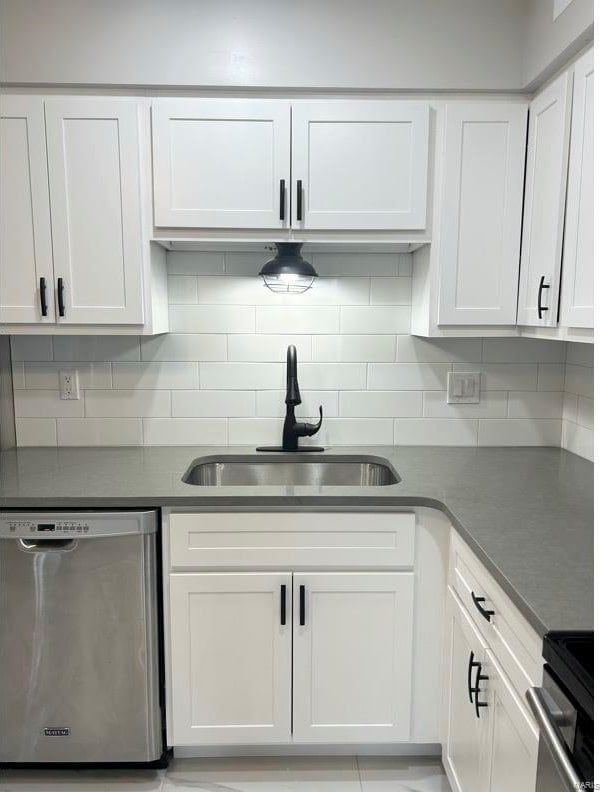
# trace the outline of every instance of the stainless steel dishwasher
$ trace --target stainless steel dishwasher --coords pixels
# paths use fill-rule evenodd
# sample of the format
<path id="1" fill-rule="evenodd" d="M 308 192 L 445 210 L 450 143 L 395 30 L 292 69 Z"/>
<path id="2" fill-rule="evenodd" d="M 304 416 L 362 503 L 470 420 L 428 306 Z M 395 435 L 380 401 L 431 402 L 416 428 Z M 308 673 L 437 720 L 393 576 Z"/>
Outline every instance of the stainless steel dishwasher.
<path id="1" fill-rule="evenodd" d="M 0 763 L 146 763 L 159 761 L 163 751 L 159 680 L 156 547 L 157 513 L 153 511 L 23 513 L 0 511 Z"/>

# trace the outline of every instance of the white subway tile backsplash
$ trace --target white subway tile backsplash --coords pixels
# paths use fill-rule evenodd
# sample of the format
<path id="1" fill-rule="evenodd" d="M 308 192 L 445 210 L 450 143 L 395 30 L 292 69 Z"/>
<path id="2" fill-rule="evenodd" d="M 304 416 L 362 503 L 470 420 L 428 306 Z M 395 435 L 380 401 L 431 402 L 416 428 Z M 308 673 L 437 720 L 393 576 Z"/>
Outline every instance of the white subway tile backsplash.
<path id="1" fill-rule="evenodd" d="M 342 391 L 339 395 L 339 413 L 341 417 L 419 417 L 423 415 L 422 391 Z"/>
<path id="2" fill-rule="evenodd" d="M 53 391 L 59 389 L 59 372 L 64 371 L 78 371 L 80 390 L 95 389 L 104 389 L 112 387 L 111 363 L 101 363 L 65 362 L 57 363 L 24 363 L 25 387 L 29 389 L 41 389 Z"/>
<path id="3" fill-rule="evenodd" d="M 227 346 L 227 357 L 229 361 L 260 362 L 285 362 L 288 345 L 296 345 L 298 360 L 305 361 L 311 359 L 311 336 L 289 335 L 265 335 L 232 335 L 228 337 Z"/>
<path id="4" fill-rule="evenodd" d="M 541 391 L 563 391 L 565 382 L 565 364 L 539 364 L 538 369 L 538 384 L 537 389 Z"/>
<path id="5" fill-rule="evenodd" d="M 228 421 L 228 441 L 230 445 L 271 446 L 277 446 L 281 445 L 282 437 L 282 423 L 281 419 L 273 418 L 256 418 L 230 418 Z"/>
<path id="6" fill-rule="evenodd" d="M 401 305 L 411 305 L 412 278 L 408 277 L 382 277 L 371 279 L 370 303 L 374 305 L 388 305 L 392 304 Z"/>
<path id="7" fill-rule="evenodd" d="M 51 361 L 53 358 L 53 337 L 49 336 L 22 336 L 11 336 L 11 356 L 13 361 Z"/>
<path id="8" fill-rule="evenodd" d="M 593 398 L 593 369 L 586 366 L 567 364 L 565 378 L 565 384 L 564 388 L 566 392 L 584 396 L 588 398 Z"/>
<path id="9" fill-rule="evenodd" d="M 225 272 L 229 275 L 252 276 L 258 278 L 258 274 L 263 265 L 275 255 L 275 248 L 271 250 L 228 252 L 225 253 Z M 303 258 L 310 261 L 310 254 L 303 253 Z"/>
<path id="10" fill-rule="evenodd" d="M 301 388 L 302 403 L 296 407 L 296 416 L 305 419 L 313 419 L 319 415 L 319 406 L 323 406 L 324 420 L 338 415 L 338 393 L 334 391 L 311 391 Z M 277 417 L 282 420 L 285 413 L 285 390 L 269 390 L 256 392 L 256 417 Z"/>
<path id="11" fill-rule="evenodd" d="M 336 306 L 326 306 L 298 307 L 294 305 L 289 306 L 257 306 L 256 311 L 256 331 L 260 333 L 281 334 L 293 333 L 304 334 L 327 333 L 339 333 L 339 315 L 340 309 Z"/>
<path id="12" fill-rule="evenodd" d="M 447 374 L 449 367 L 443 364 L 416 364 L 394 363 L 390 364 L 382 363 L 368 364 L 368 390 L 381 390 L 432 389 L 445 390 Z"/>
<path id="13" fill-rule="evenodd" d="M 395 360 L 396 335 L 317 335 L 312 337 L 312 357 L 314 361 L 325 362 L 386 362 Z"/>
<path id="14" fill-rule="evenodd" d="M 21 390 L 15 392 L 14 404 L 15 408 L 15 417 L 21 418 L 70 417 L 84 417 L 84 399 L 74 400 L 62 400 L 58 390 L 51 391 L 45 390 Z"/>
<path id="15" fill-rule="evenodd" d="M 170 333 L 141 340 L 141 360 L 146 361 L 214 361 L 225 360 L 227 356 L 227 335 L 199 334 L 182 334 Z"/>
<path id="16" fill-rule="evenodd" d="M 158 417 L 171 415 L 171 392 L 167 390 L 112 390 L 108 391 L 90 391 L 85 394 L 85 417 Z"/>
<path id="17" fill-rule="evenodd" d="M 140 338 L 131 336 L 54 336 L 54 360 L 67 362 L 126 361 L 140 360 Z"/>
<path id="18" fill-rule="evenodd" d="M 57 441 L 56 420 L 53 418 L 17 418 L 15 419 L 16 439 L 17 446 L 57 446 Z"/>
<path id="19" fill-rule="evenodd" d="M 483 361 L 491 363 L 564 363 L 566 354 L 565 342 L 523 338 L 493 338 L 483 340 Z"/>
<path id="20" fill-rule="evenodd" d="M 227 445 L 227 419 L 223 418 L 144 418 L 143 423 L 144 445 Z"/>
<path id="21" fill-rule="evenodd" d="M 402 261 L 402 273 L 400 272 L 401 266 L 401 260 L 398 254 L 391 253 L 315 252 L 312 257 L 312 264 L 321 276 L 395 276 L 399 274 L 406 274 L 406 262 Z"/>
<path id="22" fill-rule="evenodd" d="M 562 424 L 562 420 L 530 419 L 503 419 L 497 420 L 492 419 L 479 421 L 479 446 L 555 446 L 560 445 Z"/>
<path id="23" fill-rule="evenodd" d="M 225 254 L 221 252 L 174 251 L 167 251 L 167 271 L 169 275 L 201 275 L 224 274 L 225 270 Z"/>
<path id="24" fill-rule="evenodd" d="M 586 366 L 591 368 L 594 364 L 594 344 L 588 343 L 566 343 L 567 351 L 566 362 L 570 364 Z"/>
<path id="25" fill-rule="evenodd" d="M 24 363 L 17 361 L 12 361 L 12 370 L 13 390 L 20 390 L 26 388 L 25 382 Z"/>
<path id="26" fill-rule="evenodd" d="M 446 391 L 424 391 L 423 396 L 423 417 L 440 418 L 505 418 L 507 413 L 507 393 L 503 391 L 480 391 L 480 402 L 476 404 L 448 404 Z"/>
<path id="27" fill-rule="evenodd" d="M 571 394 L 565 392 L 563 395 L 563 411 L 562 416 L 563 420 L 573 421 L 573 423 L 577 423 L 578 409 L 578 396 Z"/>
<path id="28" fill-rule="evenodd" d="M 194 389 L 199 387 L 198 364 L 190 362 L 140 362 L 138 363 L 113 363 L 113 388 L 126 390 L 135 389 L 156 389 L 167 390 Z"/>
<path id="29" fill-rule="evenodd" d="M 188 391 L 173 391 L 172 396 L 172 417 L 220 417 L 255 416 L 255 399 L 256 395 L 254 391 L 225 391 L 192 390 Z"/>
<path id="30" fill-rule="evenodd" d="M 538 379 L 537 365 L 531 364 L 510 364 L 482 364 L 478 366 L 464 366 L 457 364 L 453 365 L 454 370 L 477 370 L 481 371 L 481 390 L 536 390 Z"/>
<path id="31" fill-rule="evenodd" d="M 583 396 L 578 396 L 577 417 L 577 423 L 589 429 L 593 429 L 594 423 L 594 400 Z"/>
<path id="32" fill-rule="evenodd" d="M 406 363 L 478 362 L 482 360 L 482 339 L 428 339 L 405 335 L 401 335 L 397 337 L 396 361 Z"/>
<path id="33" fill-rule="evenodd" d="M 340 332 L 346 334 L 381 334 L 408 333 L 410 329 L 410 316 L 411 310 L 409 306 L 342 306 L 340 310 Z"/>
<path id="34" fill-rule="evenodd" d="M 198 303 L 198 279 L 194 276 L 181 275 L 181 276 L 172 275 L 168 277 L 168 300 L 169 304 L 175 304 Z"/>
<path id="35" fill-rule="evenodd" d="M 278 389 L 284 387 L 284 363 L 262 363 L 228 362 L 226 363 L 200 363 L 200 388 L 211 390 L 261 390 Z"/>
<path id="36" fill-rule="evenodd" d="M 142 445 L 142 418 L 89 418 L 58 418 L 56 422 L 57 426 L 57 438 L 59 446 L 133 446 Z"/>
<path id="37" fill-rule="evenodd" d="M 171 332 L 188 333 L 249 333 L 255 331 L 255 306 L 227 305 L 177 305 L 169 307 L 169 327 Z"/>
<path id="38" fill-rule="evenodd" d="M 566 420 L 562 422 L 562 432 L 561 443 L 562 447 L 571 452 L 590 460 L 594 460 L 593 435 L 593 431 L 585 427 Z"/>
<path id="39" fill-rule="evenodd" d="M 468 446 L 477 445 L 478 423 L 477 419 L 453 419 L 421 418 L 405 419 L 394 419 L 394 444 L 399 445 L 447 445 Z"/>
<path id="40" fill-rule="evenodd" d="M 334 390 L 362 389 L 366 388 L 367 365 L 362 363 L 307 363 L 300 361 L 298 365 L 298 377 L 302 387 L 314 390 Z"/>
<path id="41" fill-rule="evenodd" d="M 314 445 L 333 446 L 340 445 L 344 446 L 381 445 L 392 445 L 394 441 L 394 420 L 390 418 L 331 418 L 324 424 L 318 435 L 308 438 L 309 444 Z"/>
<path id="42" fill-rule="evenodd" d="M 251 306 L 278 303 L 279 296 L 270 291 L 265 285 L 263 280 L 257 277 L 229 276 L 206 276 L 198 278 L 197 303 L 205 305 L 242 305 Z"/>
<path id="43" fill-rule="evenodd" d="M 549 392 L 513 391 L 509 393 L 508 406 L 508 418 L 560 419 L 562 418 L 563 410 L 563 394 L 560 392 Z"/>

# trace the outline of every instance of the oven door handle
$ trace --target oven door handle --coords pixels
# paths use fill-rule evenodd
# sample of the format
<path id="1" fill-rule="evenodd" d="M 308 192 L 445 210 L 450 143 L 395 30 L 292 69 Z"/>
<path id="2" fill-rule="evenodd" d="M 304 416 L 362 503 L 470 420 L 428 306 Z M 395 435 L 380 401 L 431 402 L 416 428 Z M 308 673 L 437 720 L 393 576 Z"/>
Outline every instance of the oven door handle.
<path id="1" fill-rule="evenodd" d="M 542 687 L 531 687 L 526 692 L 526 698 L 540 729 L 540 733 L 544 740 L 566 790 L 582 790 L 583 781 L 573 763 L 571 755 L 562 737 L 555 715 L 552 710 L 557 708 L 552 708 L 548 694 Z"/>

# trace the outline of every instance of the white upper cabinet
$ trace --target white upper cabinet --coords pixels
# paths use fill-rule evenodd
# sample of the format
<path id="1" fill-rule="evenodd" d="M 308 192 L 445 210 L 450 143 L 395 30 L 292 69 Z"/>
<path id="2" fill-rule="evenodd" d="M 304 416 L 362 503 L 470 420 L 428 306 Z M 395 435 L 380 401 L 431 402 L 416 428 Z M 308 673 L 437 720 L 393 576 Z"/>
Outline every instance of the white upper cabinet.
<path id="1" fill-rule="evenodd" d="M 43 98 L 34 96 L 0 96 L 0 323 L 31 323 L 54 322 L 52 246 L 46 153 Z"/>
<path id="2" fill-rule="evenodd" d="M 593 50 L 589 50 L 574 66 L 573 102 L 563 256 L 560 319 L 560 324 L 569 327 L 593 328 L 593 306 L 594 288 L 593 265 L 593 126 L 594 110 L 593 87 L 594 79 Z"/>
<path id="3" fill-rule="evenodd" d="M 152 106 L 152 124 L 154 183 L 154 219 L 157 227 L 278 229 L 289 224 L 290 133 L 290 102 L 282 100 L 156 99 Z"/>
<path id="4" fill-rule="evenodd" d="M 572 73 L 568 70 L 535 97 L 530 105 L 529 128 L 522 244 L 518 315 L 518 325 L 557 326 L 567 172 L 571 101 Z"/>
<path id="5" fill-rule="evenodd" d="M 523 103 L 498 101 L 448 102 L 442 181 L 442 201 L 439 250 L 440 272 L 439 323 L 451 325 L 494 324 L 508 325 L 516 323 L 522 202 L 527 121 L 527 105 Z"/>
<path id="6" fill-rule="evenodd" d="M 142 245 L 140 182 L 140 150 L 137 103 L 127 100 L 77 97 L 70 99 L 46 99 L 46 129 L 56 292 L 57 322 L 73 324 L 143 324 Z"/>
<path id="7" fill-rule="evenodd" d="M 339 101 L 324 100 L 292 103 L 292 227 L 302 229 L 421 230 L 426 228 L 427 178 L 430 109 L 426 102 L 386 101 Z"/>
<path id="8" fill-rule="evenodd" d="M 410 736 L 412 679 L 414 574 L 410 572 L 394 573 L 299 573 L 294 575 L 294 676 L 293 735 L 296 742 L 385 742 L 408 740 Z"/>

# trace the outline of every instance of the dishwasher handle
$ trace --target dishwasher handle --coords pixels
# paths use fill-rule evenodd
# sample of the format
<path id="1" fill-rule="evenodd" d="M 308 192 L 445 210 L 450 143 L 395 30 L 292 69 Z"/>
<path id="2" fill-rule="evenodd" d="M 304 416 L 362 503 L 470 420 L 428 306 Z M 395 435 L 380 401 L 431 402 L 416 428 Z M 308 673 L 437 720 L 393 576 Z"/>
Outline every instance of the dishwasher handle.
<path id="1" fill-rule="evenodd" d="M 571 755 L 562 737 L 555 712 L 553 713 L 547 692 L 542 687 L 531 687 L 526 692 L 526 698 L 532 711 L 538 726 L 563 783 L 568 790 L 582 790 L 584 782 L 573 763 Z"/>
<path id="2" fill-rule="evenodd" d="M 33 552 L 56 551 L 67 552 L 73 550 L 77 546 L 78 542 L 77 538 L 53 539 L 37 539 L 21 538 L 17 540 L 21 549 L 27 552 Z"/>

